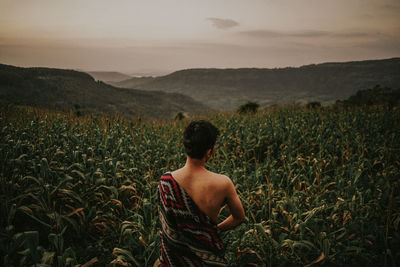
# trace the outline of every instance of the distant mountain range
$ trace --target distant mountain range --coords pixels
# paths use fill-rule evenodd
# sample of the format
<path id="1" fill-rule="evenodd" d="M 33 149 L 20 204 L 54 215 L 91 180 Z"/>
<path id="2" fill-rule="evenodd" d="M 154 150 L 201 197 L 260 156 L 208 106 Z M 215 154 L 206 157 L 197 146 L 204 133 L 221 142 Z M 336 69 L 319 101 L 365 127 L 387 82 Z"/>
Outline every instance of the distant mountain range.
<path id="1" fill-rule="evenodd" d="M 112 114 L 116 113 L 131 117 L 152 118 L 164 119 L 173 117 L 179 112 L 191 114 L 205 113 L 212 109 L 221 110 L 233 110 L 248 101 L 254 101 L 263 106 L 281 103 L 305 103 L 316 101 L 323 103 L 331 103 L 337 100 L 346 99 L 360 90 L 381 86 L 396 89 L 400 88 L 400 57 L 391 59 L 338 63 L 327 63 L 304 66 L 297 68 L 257 69 L 248 68 L 244 69 L 191 69 L 178 71 L 165 76 L 155 77 L 137 77 L 118 82 L 110 82 L 127 76 L 116 72 L 92 72 L 88 74 L 80 71 L 46 68 L 24 68 L 0 64 L 0 98 L 20 104 L 34 105 L 65 110 L 74 110 L 79 114 L 93 112 Z M 99 80 L 107 80 L 118 88 L 105 83 Z"/>
<path id="2" fill-rule="evenodd" d="M 122 81 L 125 80 L 132 78 L 133 77 L 126 74 L 118 72 L 97 71 L 88 71 L 90 72 L 86 72 L 90 75 L 96 80 L 98 80 L 109 83 Z"/>
<path id="3" fill-rule="evenodd" d="M 339 99 L 345 99 L 360 90 L 371 88 L 377 85 L 394 88 L 400 88 L 400 57 L 391 59 L 359 61 L 355 62 L 312 64 L 296 68 L 257 69 L 253 68 L 231 69 L 191 69 L 178 71 L 165 76 L 133 78 L 112 84 L 120 87 L 140 89 L 149 91 L 154 90 L 184 94 L 214 109 L 231 110 L 248 101 L 256 101 L 262 106 L 266 106 L 279 103 L 291 103 L 295 102 L 305 103 L 313 101 L 318 101 L 322 103 L 331 103 Z"/>
<path id="4" fill-rule="evenodd" d="M 90 112 L 112 114 L 119 114 L 130 117 L 153 118 L 163 119 L 172 118 L 179 112 L 191 114 L 203 113 L 210 110 L 208 107 L 194 100 L 190 97 L 177 93 L 172 93 L 136 90 L 120 88 L 117 88 L 100 81 L 96 81 L 89 74 L 72 70 L 67 70 L 47 68 L 24 68 L 0 64 L 0 98 L 5 99 L 14 103 L 40 106 L 64 110 L 74 110 L 78 114 L 82 114 Z"/>

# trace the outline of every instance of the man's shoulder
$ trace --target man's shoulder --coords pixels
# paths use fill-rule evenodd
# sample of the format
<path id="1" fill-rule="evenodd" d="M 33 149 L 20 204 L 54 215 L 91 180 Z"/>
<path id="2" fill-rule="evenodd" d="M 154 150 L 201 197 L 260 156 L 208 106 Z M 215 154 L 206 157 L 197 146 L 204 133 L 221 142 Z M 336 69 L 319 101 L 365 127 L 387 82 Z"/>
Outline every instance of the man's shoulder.
<path id="1" fill-rule="evenodd" d="M 230 178 L 226 175 L 212 172 L 210 170 L 210 175 L 213 179 L 216 182 L 220 184 L 222 184 L 226 185 L 232 182 Z"/>

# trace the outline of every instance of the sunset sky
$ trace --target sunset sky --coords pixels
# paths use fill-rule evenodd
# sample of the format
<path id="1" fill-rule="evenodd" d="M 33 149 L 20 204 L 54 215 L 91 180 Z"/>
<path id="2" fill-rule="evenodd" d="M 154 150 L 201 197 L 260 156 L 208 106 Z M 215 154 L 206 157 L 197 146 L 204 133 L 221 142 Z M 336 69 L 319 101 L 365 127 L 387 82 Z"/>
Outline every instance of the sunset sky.
<path id="1" fill-rule="evenodd" d="M 400 0 L 140 0 L 0 0 L 0 63 L 21 66 L 41 66 L 87 70 L 119 71 L 129 74 L 163 74 L 179 69 L 203 67 L 233 68 L 242 67 L 275 67 L 298 66 L 315 63 L 400 57 Z"/>

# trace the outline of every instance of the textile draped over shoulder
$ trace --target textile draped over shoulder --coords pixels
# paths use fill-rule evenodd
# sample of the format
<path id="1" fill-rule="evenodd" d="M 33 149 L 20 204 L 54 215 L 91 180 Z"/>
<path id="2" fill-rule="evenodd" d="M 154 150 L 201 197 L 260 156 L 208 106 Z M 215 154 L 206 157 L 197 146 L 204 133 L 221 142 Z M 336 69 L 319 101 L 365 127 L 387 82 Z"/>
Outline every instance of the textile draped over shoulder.
<path id="1" fill-rule="evenodd" d="M 177 182 L 169 172 L 162 176 L 158 185 L 159 209 L 159 215 L 161 227 L 160 231 L 161 247 L 161 257 L 160 255 L 161 266 L 228 266 L 224 256 L 225 248 L 219 235 L 219 231 L 217 226 L 205 213 L 201 211 L 193 200 Z"/>

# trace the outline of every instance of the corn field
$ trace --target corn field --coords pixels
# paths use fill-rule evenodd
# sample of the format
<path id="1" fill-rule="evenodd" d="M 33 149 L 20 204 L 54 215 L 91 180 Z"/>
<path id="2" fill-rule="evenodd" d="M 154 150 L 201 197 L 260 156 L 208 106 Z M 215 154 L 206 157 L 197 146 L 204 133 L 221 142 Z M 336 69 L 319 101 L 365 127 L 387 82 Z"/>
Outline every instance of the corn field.
<path id="1" fill-rule="evenodd" d="M 306 109 L 297 107 L 282 107 L 268 110 L 252 115 L 240 115 L 228 113 L 213 114 L 203 118 L 215 124 L 221 132 L 213 159 L 208 164 L 208 169 L 231 176 L 245 209 L 247 221 L 232 231 L 223 233 L 227 259 L 233 266 L 400 266 L 400 109 L 390 110 L 384 107 Z M 189 121 L 144 122 L 94 116 L 78 117 L 34 108 L 21 107 L 0 103 L 0 266 L 152 266 L 159 255 L 159 230 L 157 208 L 157 182 L 162 173 L 182 167 L 186 159 L 181 141 L 182 132 Z M 221 220 L 229 214 L 224 208 L 221 212 Z"/>

